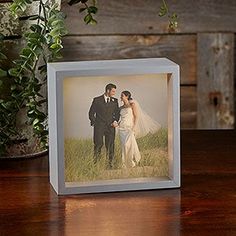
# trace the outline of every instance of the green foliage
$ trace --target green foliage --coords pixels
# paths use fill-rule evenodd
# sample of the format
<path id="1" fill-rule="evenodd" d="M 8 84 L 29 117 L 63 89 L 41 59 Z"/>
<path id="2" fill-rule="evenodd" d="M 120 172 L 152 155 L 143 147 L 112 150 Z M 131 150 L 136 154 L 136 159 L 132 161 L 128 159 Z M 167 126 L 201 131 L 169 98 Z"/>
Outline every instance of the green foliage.
<path id="1" fill-rule="evenodd" d="M 1 112 L 0 121 L 0 155 L 2 155 L 6 153 L 6 146 L 11 144 L 10 136 L 13 135 L 17 134 L 16 128 L 15 127 L 16 119 L 16 115 L 19 110 L 19 109 L 18 105 L 16 101 L 13 97 L 11 97 L 7 99 L 0 99 L 0 114 Z"/>
<path id="2" fill-rule="evenodd" d="M 7 75 L 7 72 L 2 68 L 1 63 L 3 61 L 7 59 L 6 55 L 3 53 L 3 44 L 4 36 L 1 32 L 0 35 L 0 80 L 2 76 L 3 77 Z"/>
<path id="3" fill-rule="evenodd" d="M 0 68 L 0 78 L 3 77 L 7 76 L 7 71 L 4 70 Z M 1 83 L 2 85 L 2 82 Z"/>
<path id="4" fill-rule="evenodd" d="M 86 12 L 86 15 L 84 17 L 84 22 L 87 24 L 96 25 L 97 23 L 97 22 L 94 17 L 95 14 L 97 13 L 98 9 L 96 6 L 97 2 L 98 1 L 94 0 L 92 2 L 90 5 L 87 3 L 92 1 L 86 0 L 69 0 L 68 4 L 72 6 L 78 4 L 80 5 L 79 12 L 79 13 Z"/>
<path id="5" fill-rule="evenodd" d="M 67 33 L 64 22 L 65 15 L 57 9 L 59 5 L 55 4 L 51 5 L 49 0 L 46 3 L 39 1 L 39 15 L 28 16 L 28 20 L 37 20 L 37 23 L 32 23 L 29 30 L 24 35 L 26 43 L 20 52 L 18 59 L 14 61 L 14 67 L 9 70 L 9 74 L 15 78 L 15 84 L 12 88 L 12 94 L 14 94 L 15 98 L 21 100 L 21 104 L 24 104 L 27 108 L 27 113 L 29 120 L 29 125 L 32 125 L 34 133 L 40 140 L 41 146 L 48 149 L 47 137 L 48 139 L 47 115 L 41 110 L 42 104 L 46 103 L 47 101 L 40 92 L 42 87 L 46 81 L 46 63 L 50 61 L 54 61 L 61 57 L 60 51 L 63 47 L 61 37 Z M 12 4 L 10 8 L 13 14 L 19 14 L 27 8 L 27 4 L 31 4 L 31 1 L 19 0 L 15 0 Z M 22 91 L 17 94 L 17 87 L 20 87 Z M 37 78 L 39 73 L 43 79 Z"/>
<path id="6" fill-rule="evenodd" d="M 163 0 L 162 2 L 162 6 L 160 7 L 159 14 L 160 17 L 165 16 L 168 12 L 168 8 L 165 1 Z"/>
<path id="7" fill-rule="evenodd" d="M 176 13 L 174 13 L 169 17 L 170 21 L 169 19 L 169 25 L 170 29 L 176 29 L 178 26 L 178 17 Z"/>
<path id="8" fill-rule="evenodd" d="M 26 7 L 34 1 L 32 0 L 14 0 L 12 4 L 10 6 L 10 8 L 9 8 L 12 13 L 16 18 L 18 14 L 23 12 L 28 8 Z"/>
<path id="9" fill-rule="evenodd" d="M 32 21 L 31 27 L 23 36 L 26 42 L 25 46 L 21 50 L 18 59 L 14 60 L 14 67 L 8 70 L 1 65 L 7 58 L 3 51 L 3 45 L 4 35 L 0 34 L 0 91 L 4 84 L 4 78 L 8 77 L 15 79 L 11 87 L 9 96 L 2 97 L 0 92 L 0 113 L 1 111 L 0 123 L 0 156 L 4 153 L 5 148 L 11 141 L 10 136 L 16 134 L 15 124 L 17 112 L 23 107 L 27 107 L 27 113 L 29 120 L 29 124 L 33 126 L 34 133 L 40 140 L 43 147 L 48 148 L 47 143 L 48 134 L 47 125 L 47 115 L 41 111 L 42 105 L 47 101 L 40 92 L 42 87 L 46 82 L 47 69 L 46 62 L 55 61 L 62 57 L 60 52 L 63 47 L 62 42 L 62 37 L 68 33 L 65 27 L 65 16 L 61 11 L 57 10 L 57 4 L 52 4 L 50 0 L 47 1 L 39 0 L 38 14 L 19 17 L 33 2 L 33 0 L 14 0 L 9 8 L 13 15 L 21 20 L 27 20 Z M 86 24 L 94 25 L 98 23 L 94 18 L 98 11 L 96 0 L 69 0 L 68 4 L 72 6 L 79 5 L 79 13 L 86 13 L 83 19 Z M 169 26 L 172 30 L 177 28 L 177 17 L 176 13 L 170 14 L 165 1 L 163 0 L 163 5 L 161 6 L 159 14 L 161 17 L 167 15 L 169 19 Z M 44 78 L 40 80 L 39 76 Z"/>
<path id="10" fill-rule="evenodd" d="M 0 115 L 1 113 L 0 120 L 0 155 L 3 155 L 6 151 L 6 146 L 10 144 L 11 143 L 10 138 L 10 136 L 16 134 L 17 132 L 15 128 L 16 116 L 17 111 L 18 112 L 19 108 L 19 104 L 15 98 L 17 95 L 14 91 L 7 96 L 3 92 L 5 88 L 5 86 L 4 85 L 8 75 L 7 70 L 2 67 L 3 61 L 4 63 L 7 59 L 6 55 L 3 52 L 4 47 L 3 44 L 4 37 L 5 36 L 0 33 Z"/>
<path id="11" fill-rule="evenodd" d="M 55 8 L 57 7 L 51 8 L 49 6 L 45 6 L 48 13 L 47 16 L 47 24 L 48 32 L 46 35 L 46 39 L 51 55 L 48 59 L 49 61 L 53 61 L 57 59 L 61 58 L 60 50 L 63 48 L 62 41 L 62 36 L 66 35 L 67 34 L 67 30 L 66 30 L 64 21 L 66 16 L 64 16 L 66 15 Z"/>
<path id="12" fill-rule="evenodd" d="M 42 86 L 46 83 L 47 77 L 47 69 L 46 62 L 55 61 L 61 57 L 60 51 L 63 48 L 62 43 L 62 38 L 67 32 L 64 21 L 65 21 L 65 16 L 58 8 L 58 4 L 52 4 L 50 0 L 46 1 L 40 0 L 38 8 L 38 14 L 33 15 L 21 16 L 33 2 L 33 0 L 14 0 L 10 6 L 9 9 L 14 16 L 19 18 L 19 20 L 26 20 L 33 21 L 29 29 L 23 36 L 26 42 L 19 54 L 19 58 L 14 61 L 14 66 L 7 71 L 1 67 L 1 61 L 8 59 L 2 51 L 2 43 L 4 36 L 0 33 L 0 90 L 4 83 L 1 78 L 7 76 L 13 78 L 13 83 L 10 89 L 10 95 L 4 98 L 0 97 L 0 110 L 1 114 L 0 123 L 0 155 L 4 154 L 6 150 L 6 145 L 11 144 L 11 135 L 16 134 L 16 113 L 23 107 L 27 106 L 27 115 L 29 119 L 28 124 L 32 126 L 35 134 L 40 140 L 40 144 L 45 148 L 48 148 L 47 141 L 48 135 L 47 118 L 47 114 L 44 113 L 41 108 L 47 101 L 41 93 Z M 94 14 L 98 10 L 93 6 L 88 6 L 88 14 L 90 15 Z M 93 23 L 93 17 L 86 22 Z M 86 1 L 81 1 L 81 4 L 87 5 Z"/>
<path id="13" fill-rule="evenodd" d="M 176 30 L 178 26 L 178 17 L 176 13 L 171 13 L 170 14 L 169 9 L 165 1 L 166 0 L 162 0 L 162 4 L 159 11 L 159 16 L 162 17 L 167 16 L 169 20 L 169 29 L 172 30 Z"/>

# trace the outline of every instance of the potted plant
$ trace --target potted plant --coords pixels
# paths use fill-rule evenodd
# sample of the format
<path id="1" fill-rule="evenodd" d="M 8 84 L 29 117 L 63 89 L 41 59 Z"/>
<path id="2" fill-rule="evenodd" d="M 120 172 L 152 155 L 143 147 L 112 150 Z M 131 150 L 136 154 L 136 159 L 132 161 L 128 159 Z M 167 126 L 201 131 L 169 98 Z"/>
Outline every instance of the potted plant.
<path id="1" fill-rule="evenodd" d="M 5 35 L 0 33 L 0 108 L 1 115 L 0 120 L 0 157 L 28 157 L 45 154 L 48 149 L 48 134 L 47 111 L 47 62 L 56 61 L 61 58 L 62 39 L 67 33 L 65 25 L 65 15 L 60 9 L 60 0 L 48 1 L 41 0 L 36 3 L 32 0 L 15 0 L 9 5 L 9 10 L 15 19 L 24 22 L 24 26 L 22 26 L 24 44 L 18 55 L 12 63 L 8 59 L 7 53 L 4 50 L 4 43 Z M 97 13 L 96 0 L 71 0 L 67 3 L 72 6 L 79 5 L 79 12 L 84 12 L 86 13 L 83 19 L 86 24 L 96 24 L 97 22 L 93 16 Z M 177 27 L 177 14 L 170 14 L 164 0 L 159 13 L 160 16 L 168 15 L 170 30 Z M 11 68 L 8 68 L 10 64 Z"/>

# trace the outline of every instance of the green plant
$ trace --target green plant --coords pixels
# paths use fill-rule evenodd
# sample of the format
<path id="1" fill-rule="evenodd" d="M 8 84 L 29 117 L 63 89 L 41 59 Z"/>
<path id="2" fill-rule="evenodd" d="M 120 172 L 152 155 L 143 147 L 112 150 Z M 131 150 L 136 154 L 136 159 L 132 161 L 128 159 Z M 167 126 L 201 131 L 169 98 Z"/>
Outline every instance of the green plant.
<path id="1" fill-rule="evenodd" d="M 97 22 L 94 18 L 94 16 L 97 12 L 98 10 L 96 6 L 97 2 L 96 0 L 92 0 L 92 5 L 88 4 L 89 1 L 87 0 L 69 0 L 68 4 L 71 6 L 78 4 L 82 4 L 82 5 L 79 10 L 80 13 L 86 11 L 87 13 L 84 18 L 84 22 L 87 24 L 97 24 Z"/>
<path id="2" fill-rule="evenodd" d="M 14 77 L 14 84 L 12 87 L 12 93 L 20 87 L 21 88 L 20 99 L 22 99 L 21 108 L 24 104 L 27 108 L 27 114 L 29 118 L 29 125 L 32 125 L 34 133 L 40 140 L 40 142 L 44 148 L 47 148 L 47 138 L 48 134 L 47 125 L 47 114 L 44 113 L 40 107 L 48 101 L 41 92 L 43 86 L 46 82 L 46 63 L 50 61 L 54 61 L 61 57 L 60 52 L 62 45 L 62 36 L 66 34 L 66 31 L 64 23 L 65 15 L 57 9 L 59 5 L 55 4 L 51 5 L 49 1 L 45 3 L 41 0 L 39 2 L 39 10 L 37 15 L 28 16 L 28 20 L 35 21 L 37 22 L 32 23 L 28 31 L 23 35 L 26 42 L 19 55 L 19 59 L 14 61 L 15 66 L 9 70 L 9 74 Z M 30 0 L 15 0 L 10 7 L 11 12 L 16 16 L 24 11 L 32 1 Z"/>
<path id="3" fill-rule="evenodd" d="M 47 62 L 57 61 L 61 56 L 60 52 L 63 47 L 62 42 L 62 37 L 66 35 L 67 31 L 65 27 L 65 14 L 58 9 L 58 5 L 49 0 L 47 1 L 39 0 L 38 13 L 33 15 L 21 16 L 34 1 L 32 0 L 13 0 L 9 9 L 13 15 L 21 20 L 27 20 L 31 22 L 30 26 L 26 33 L 22 36 L 25 43 L 19 54 L 19 58 L 14 61 L 14 66 L 10 69 L 5 69 L 1 66 L 7 58 L 3 52 L 4 36 L 0 33 L 0 90 L 4 88 L 4 84 L 3 79 L 7 77 L 11 81 L 11 85 L 6 96 L 0 96 L 0 110 L 1 114 L 0 121 L 0 156 L 6 152 L 6 146 L 11 144 L 11 140 L 12 136 L 17 135 L 18 131 L 16 128 L 16 117 L 18 112 L 23 108 L 27 108 L 28 124 L 32 126 L 35 135 L 40 141 L 42 148 L 48 148 L 48 141 L 47 112 L 42 109 L 47 103 L 47 97 L 41 92 L 44 85 L 46 88 L 47 74 Z M 86 14 L 83 19 L 86 24 L 98 24 L 94 17 L 98 10 L 96 6 L 97 0 L 69 0 L 68 4 L 72 6 L 79 5 L 79 13 L 85 12 Z M 170 12 L 164 0 L 163 5 L 160 10 L 160 17 L 165 15 Z M 176 22 L 177 17 L 173 14 L 170 18 L 170 26 L 177 26 Z"/>
<path id="4" fill-rule="evenodd" d="M 6 78 L 9 76 L 7 69 L 2 65 L 7 61 L 7 57 L 4 52 L 4 35 L 0 34 L 0 66 L 1 64 L 0 71 L 0 115 L 1 113 L 0 120 L 0 155 L 2 155 L 6 153 L 6 146 L 11 144 L 11 141 L 10 136 L 16 135 L 17 134 L 17 130 L 15 129 L 16 119 L 16 115 L 19 110 L 21 99 L 19 99 L 19 92 L 18 90 L 12 91 L 12 87 L 8 88 L 6 85 L 10 78 Z"/>
<path id="5" fill-rule="evenodd" d="M 1 78 L 7 76 L 13 79 L 10 89 L 9 96 L 0 99 L 0 110 L 2 115 L 0 119 L 0 156 L 6 152 L 6 146 L 11 144 L 11 140 L 12 136 L 18 134 L 16 127 L 16 116 L 20 109 L 27 107 L 28 124 L 32 126 L 35 135 L 39 138 L 42 148 L 48 148 L 48 144 L 47 140 L 48 136 L 47 117 L 47 113 L 41 109 L 47 102 L 46 94 L 42 94 L 42 87 L 46 86 L 47 76 L 47 70 L 46 66 L 47 62 L 56 61 L 61 58 L 60 52 L 62 48 L 62 38 L 67 32 L 65 25 L 65 14 L 58 9 L 58 5 L 51 3 L 52 1 L 47 1 L 39 0 L 38 13 L 33 15 L 21 16 L 33 2 L 33 0 L 14 0 L 9 9 L 14 16 L 20 20 L 27 20 L 32 22 L 29 29 L 23 36 L 25 46 L 21 49 L 18 59 L 14 60 L 14 66 L 9 71 L 5 70 L 0 67 L 0 87 L 3 82 Z M 87 1 L 76 1 L 83 5 L 85 9 L 81 9 L 80 12 L 87 10 L 87 14 L 84 19 L 87 24 L 95 24 L 97 21 L 92 17 L 97 11 L 95 5 L 95 1 L 92 1 L 93 5 L 88 4 Z M 2 60 L 6 60 L 6 57 L 1 50 L 0 54 L 0 65 Z M 2 47 L 4 36 L 0 34 L 1 49 Z"/>
<path id="6" fill-rule="evenodd" d="M 0 33 L 0 62 L 7 59 L 6 55 L 3 53 L 3 45 L 4 35 Z M 8 76 L 7 75 L 7 71 L 6 71 L 2 68 L 0 66 L 0 77 Z M 2 80 L 0 83 L 0 87 L 2 84 Z"/>
<path id="7" fill-rule="evenodd" d="M 169 19 L 169 29 L 171 30 L 175 30 L 178 26 L 178 17 L 176 13 L 174 12 L 175 13 L 170 13 L 169 8 L 167 5 L 165 0 L 162 0 L 162 4 L 159 11 L 159 16 L 162 17 L 167 16 Z"/>

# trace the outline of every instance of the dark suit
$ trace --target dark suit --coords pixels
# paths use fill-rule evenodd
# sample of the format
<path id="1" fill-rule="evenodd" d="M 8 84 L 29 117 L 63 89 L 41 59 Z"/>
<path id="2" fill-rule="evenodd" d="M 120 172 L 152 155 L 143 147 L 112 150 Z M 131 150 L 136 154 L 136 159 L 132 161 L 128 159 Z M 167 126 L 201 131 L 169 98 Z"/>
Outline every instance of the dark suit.
<path id="1" fill-rule="evenodd" d="M 89 112 L 89 118 L 92 126 L 94 126 L 94 134 L 93 138 L 94 144 L 94 152 L 95 162 L 100 158 L 101 150 L 101 149 L 103 145 L 103 138 L 105 135 L 105 139 L 106 153 L 108 157 L 109 155 L 109 163 L 111 164 L 112 161 L 114 157 L 114 150 L 115 132 L 115 128 L 110 125 L 115 121 L 119 122 L 120 114 L 118 102 L 118 99 L 111 97 L 110 102 L 106 103 L 106 102 L 103 95 L 100 96 L 94 98 L 91 106 Z"/>

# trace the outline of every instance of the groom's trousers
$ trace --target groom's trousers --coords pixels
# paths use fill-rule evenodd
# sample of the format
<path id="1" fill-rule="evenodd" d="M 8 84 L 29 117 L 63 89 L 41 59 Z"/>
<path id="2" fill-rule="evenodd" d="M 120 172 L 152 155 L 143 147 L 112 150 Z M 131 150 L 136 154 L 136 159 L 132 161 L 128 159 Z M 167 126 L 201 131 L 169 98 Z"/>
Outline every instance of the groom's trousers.
<path id="1" fill-rule="evenodd" d="M 115 128 L 110 125 L 108 125 L 103 123 L 99 123 L 94 125 L 94 154 L 95 162 L 99 159 L 100 159 L 101 154 L 101 150 L 104 144 L 103 140 L 104 136 L 105 138 L 106 156 L 109 157 L 109 162 L 110 166 L 114 157 L 114 148 L 115 132 Z"/>

